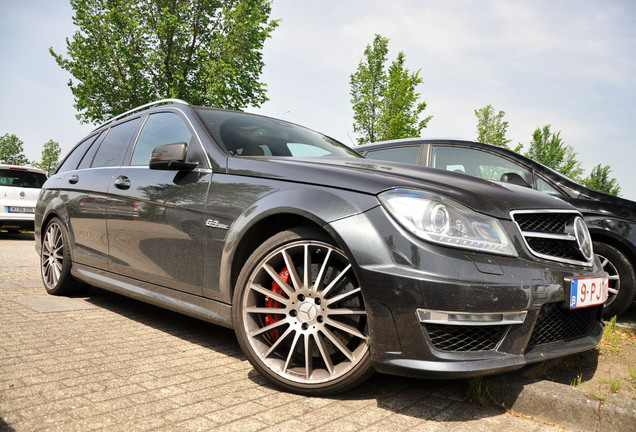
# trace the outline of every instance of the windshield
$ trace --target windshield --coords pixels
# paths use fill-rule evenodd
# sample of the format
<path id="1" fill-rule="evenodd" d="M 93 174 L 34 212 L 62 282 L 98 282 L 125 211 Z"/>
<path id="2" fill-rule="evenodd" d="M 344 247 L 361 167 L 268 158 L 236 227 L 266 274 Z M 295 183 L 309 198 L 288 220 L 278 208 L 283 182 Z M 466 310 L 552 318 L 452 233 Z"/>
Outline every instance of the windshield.
<path id="1" fill-rule="evenodd" d="M 40 173 L 25 171 L 27 170 L 13 169 L 0 169 L 0 186 L 8 186 L 28 188 L 41 188 L 42 184 L 47 180 L 46 175 Z"/>
<path id="2" fill-rule="evenodd" d="M 244 113 L 203 108 L 197 108 L 196 110 L 212 137 L 219 143 L 233 156 L 260 156 L 291 157 L 339 156 L 360 157 L 359 155 L 344 145 L 324 135 L 297 125 L 280 120 Z"/>

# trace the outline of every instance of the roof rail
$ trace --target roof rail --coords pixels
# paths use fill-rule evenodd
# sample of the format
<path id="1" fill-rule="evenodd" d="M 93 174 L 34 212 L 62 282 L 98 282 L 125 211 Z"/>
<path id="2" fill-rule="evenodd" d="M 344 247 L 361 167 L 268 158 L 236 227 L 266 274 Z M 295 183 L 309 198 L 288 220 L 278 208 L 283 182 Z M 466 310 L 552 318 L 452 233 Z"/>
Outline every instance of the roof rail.
<path id="1" fill-rule="evenodd" d="M 127 116 L 133 113 L 144 109 L 163 104 L 170 103 L 188 105 L 190 104 L 184 100 L 172 98 L 167 99 L 163 99 L 145 104 L 125 112 L 110 119 L 96 127 L 95 129 L 98 129 L 106 125 L 119 119 Z"/>

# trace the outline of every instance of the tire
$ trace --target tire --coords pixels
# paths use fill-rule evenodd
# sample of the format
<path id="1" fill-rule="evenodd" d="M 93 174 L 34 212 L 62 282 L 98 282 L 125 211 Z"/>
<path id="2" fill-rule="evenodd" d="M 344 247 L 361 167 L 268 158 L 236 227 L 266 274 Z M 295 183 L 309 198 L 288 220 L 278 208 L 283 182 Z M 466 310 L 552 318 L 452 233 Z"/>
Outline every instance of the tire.
<path id="1" fill-rule="evenodd" d="M 41 274 L 45 289 L 49 294 L 56 295 L 68 295 L 77 293 L 86 286 L 72 277 L 71 272 L 71 264 L 72 264 L 68 239 L 68 234 L 64 226 L 59 219 L 53 218 L 47 225 L 42 237 L 41 270 Z"/>
<path id="2" fill-rule="evenodd" d="M 621 251 L 610 245 L 600 242 L 594 242 L 593 246 L 596 254 L 600 259 L 603 270 L 607 272 L 610 276 L 609 291 L 609 296 L 603 310 L 603 319 L 609 319 L 620 314 L 630 307 L 636 294 L 636 278 L 633 267 L 628 259 Z"/>
<path id="3" fill-rule="evenodd" d="M 348 258 L 331 240 L 320 232 L 309 228 L 297 228 L 274 235 L 253 252 L 241 271 L 233 298 L 233 321 L 239 344 L 253 367 L 271 382 L 287 391 L 307 395 L 326 395 L 343 392 L 360 384 L 373 373 L 369 349 L 369 336 L 366 311 L 362 292 Z"/>

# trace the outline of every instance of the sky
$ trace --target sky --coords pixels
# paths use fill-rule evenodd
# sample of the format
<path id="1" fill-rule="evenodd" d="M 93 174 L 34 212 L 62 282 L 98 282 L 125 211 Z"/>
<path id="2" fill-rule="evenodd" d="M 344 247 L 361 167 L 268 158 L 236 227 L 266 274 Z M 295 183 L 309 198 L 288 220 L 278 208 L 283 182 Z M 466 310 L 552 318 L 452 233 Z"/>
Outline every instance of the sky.
<path id="1" fill-rule="evenodd" d="M 389 63 L 403 50 L 408 68 L 424 79 L 418 90 L 428 107 L 422 116 L 434 116 L 421 135 L 426 138 L 476 139 L 476 109 L 489 105 L 505 112 L 511 146 L 521 143 L 526 151 L 535 129 L 549 124 L 578 155 L 587 176 L 596 164 L 609 165 L 622 188 L 621 196 L 636 201 L 636 175 L 632 172 L 636 159 L 636 41 L 636 2 L 632 0 L 473 0 L 320 0 L 274 0 L 271 17 L 282 21 L 265 45 L 262 81 L 267 83 L 269 101 L 248 111 L 292 121 L 324 133 L 351 146 L 355 142 L 349 80 L 362 58 L 366 45 L 372 43 L 375 33 L 389 39 Z M 67 84 L 72 77 L 55 63 L 48 51 L 51 46 L 59 54 L 66 54 L 65 40 L 74 34 L 73 11 L 66 0 L 0 0 L 0 135 L 15 134 L 24 142 L 24 152 L 29 159 L 40 160 L 42 145 L 51 139 L 60 143 L 64 154 L 95 126 L 81 123 L 75 118 L 74 98 Z"/>

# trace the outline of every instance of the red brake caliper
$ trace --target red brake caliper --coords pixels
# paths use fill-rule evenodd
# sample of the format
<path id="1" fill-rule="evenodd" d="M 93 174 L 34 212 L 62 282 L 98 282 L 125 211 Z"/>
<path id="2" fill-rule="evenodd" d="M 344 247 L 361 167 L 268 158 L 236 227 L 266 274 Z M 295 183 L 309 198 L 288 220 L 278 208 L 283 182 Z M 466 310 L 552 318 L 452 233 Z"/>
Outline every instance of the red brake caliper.
<path id="1" fill-rule="evenodd" d="M 282 319 L 282 314 L 266 314 L 265 319 L 265 324 L 270 325 Z M 270 308 L 282 308 L 283 306 L 281 303 L 267 296 L 265 298 L 265 307 Z M 272 281 L 272 292 L 281 295 L 285 296 L 283 289 L 278 285 L 276 281 Z M 280 328 L 276 328 L 269 331 L 269 334 L 275 342 L 279 339 L 280 335 Z M 287 268 L 284 268 L 279 274 L 285 283 L 288 283 L 289 279 L 289 272 Z"/>

